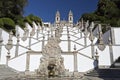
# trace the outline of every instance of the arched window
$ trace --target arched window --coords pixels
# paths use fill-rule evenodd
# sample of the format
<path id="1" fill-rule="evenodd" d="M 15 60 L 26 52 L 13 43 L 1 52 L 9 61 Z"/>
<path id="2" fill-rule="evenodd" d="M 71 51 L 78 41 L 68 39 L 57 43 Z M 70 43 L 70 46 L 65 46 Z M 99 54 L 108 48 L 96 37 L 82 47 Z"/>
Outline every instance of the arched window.
<path id="1" fill-rule="evenodd" d="M 71 18 L 70 16 L 70 20 L 71 22 Z"/>
<path id="2" fill-rule="evenodd" d="M 58 22 L 58 18 L 57 16 L 57 20 Z"/>

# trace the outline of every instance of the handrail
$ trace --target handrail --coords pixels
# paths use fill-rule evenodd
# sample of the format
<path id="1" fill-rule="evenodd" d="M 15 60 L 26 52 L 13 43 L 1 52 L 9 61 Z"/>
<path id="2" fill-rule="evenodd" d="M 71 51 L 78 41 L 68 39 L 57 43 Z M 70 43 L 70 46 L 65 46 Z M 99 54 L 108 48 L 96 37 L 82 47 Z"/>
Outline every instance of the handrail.
<path id="1" fill-rule="evenodd" d="M 72 40 L 71 41 L 73 42 L 84 47 L 85 46 L 81 44 Z"/>
<path id="2" fill-rule="evenodd" d="M 79 52 L 78 51 L 79 54 L 90 59 L 94 60 L 94 58 L 92 58 Z"/>

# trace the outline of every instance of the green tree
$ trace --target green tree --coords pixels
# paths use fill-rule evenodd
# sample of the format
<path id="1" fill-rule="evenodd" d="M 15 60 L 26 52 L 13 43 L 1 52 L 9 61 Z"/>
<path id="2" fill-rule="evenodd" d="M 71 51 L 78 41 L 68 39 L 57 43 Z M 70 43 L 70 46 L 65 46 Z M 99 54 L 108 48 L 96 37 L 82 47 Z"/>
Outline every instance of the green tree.
<path id="1" fill-rule="evenodd" d="M 110 0 L 112 1 L 116 4 L 119 9 L 120 9 L 120 0 Z"/>
<path id="2" fill-rule="evenodd" d="M 24 11 L 23 11 L 25 6 L 28 4 L 28 0 L 0 0 L 0 27 L 8 31 L 11 30 L 13 30 L 15 33 L 14 29 L 15 31 L 15 26 L 16 24 L 21 26 L 21 28 L 24 28 L 25 26 L 25 22 L 28 22 L 32 27 L 32 22 L 35 21 L 36 23 L 40 23 L 41 26 L 42 24 L 42 22 L 40 18 L 36 16 L 32 15 L 26 16 L 28 17 L 23 17 L 23 15 Z"/>
<path id="3" fill-rule="evenodd" d="M 0 0 L 0 18 L 4 17 L 8 17 L 13 19 L 14 20 L 17 16 L 21 16 L 21 18 L 23 14 L 23 10 L 26 5 L 27 5 L 27 0 Z"/>
<path id="4" fill-rule="evenodd" d="M 26 16 L 24 21 L 27 22 L 32 26 L 32 23 L 33 21 L 38 25 L 39 22 L 41 26 L 42 24 L 42 22 L 40 18 L 36 16 L 35 16 L 32 14 L 28 15 L 27 18 Z"/>
<path id="5" fill-rule="evenodd" d="M 101 23 L 110 24 L 112 26 L 117 26 L 115 27 L 119 26 L 120 28 L 120 0 L 99 0 L 98 2 L 98 6 L 96 10 L 95 11 L 91 13 L 87 13 L 83 14 L 81 18 L 79 19 L 84 18 L 85 21 L 86 19 L 92 21 L 97 21 Z"/>
<path id="6" fill-rule="evenodd" d="M 28 1 L 26 0 L 0 0 L 0 26 L 6 30 L 9 31 L 7 30 L 11 30 L 15 29 L 15 24 L 16 24 L 20 23 L 20 20 L 22 25 L 23 22 L 21 20 L 23 17 L 23 10 L 26 5 L 27 5 Z"/>
<path id="7" fill-rule="evenodd" d="M 114 17 L 118 17 L 119 14 L 116 12 L 119 12 L 119 9 L 118 9 L 116 4 L 113 2 L 109 0 L 99 0 L 98 5 L 98 7 L 96 11 L 98 11 L 95 13 L 99 13 L 97 15 L 103 16 L 110 19 L 114 16 Z"/>
<path id="8" fill-rule="evenodd" d="M 1 28 L 2 28 L 7 31 L 14 30 L 15 28 L 15 24 L 13 20 L 9 18 L 0 18 L 0 24 Z"/>

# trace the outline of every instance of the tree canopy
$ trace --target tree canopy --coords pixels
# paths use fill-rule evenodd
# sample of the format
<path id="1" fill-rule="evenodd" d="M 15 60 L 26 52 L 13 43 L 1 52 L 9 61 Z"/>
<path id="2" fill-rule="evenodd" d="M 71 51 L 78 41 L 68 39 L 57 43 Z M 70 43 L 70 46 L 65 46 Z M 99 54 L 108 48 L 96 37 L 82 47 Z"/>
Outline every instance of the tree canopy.
<path id="1" fill-rule="evenodd" d="M 21 28 L 24 28 L 25 26 L 25 22 L 29 22 L 27 23 L 32 24 L 32 21 L 35 21 L 37 24 L 37 22 L 41 24 L 42 23 L 40 18 L 36 16 L 32 15 L 31 15 L 24 17 L 23 18 L 24 11 L 24 7 L 27 6 L 28 2 L 28 0 L 0 0 L 0 27 L 8 31 L 11 30 L 15 29 L 15 25 L 17 24 L 21 26 Z"/>
<path id="2" fill-rule="evenodd" d="M 120 0 L 99 0 L 98 3 L 97 8 L 94 12 L 90 13 L 86 13 L 82 15 L 80 19 L 83 18 L 85 20 L 95 21 L 99 21 L 101 23 L 110 24 L 112 26 L 116 27 L 120 27 Z"/>
<path id="3" fill-rule="evenodd" d="M 27 4 L 28 3 L 27 0 L 0 0 L 0 18 L 5 17 L 6 17 L 10 18 L 14 20 L 18 17 L 22 17 L 23 14 L 23 10 L 24 8 Z"/>

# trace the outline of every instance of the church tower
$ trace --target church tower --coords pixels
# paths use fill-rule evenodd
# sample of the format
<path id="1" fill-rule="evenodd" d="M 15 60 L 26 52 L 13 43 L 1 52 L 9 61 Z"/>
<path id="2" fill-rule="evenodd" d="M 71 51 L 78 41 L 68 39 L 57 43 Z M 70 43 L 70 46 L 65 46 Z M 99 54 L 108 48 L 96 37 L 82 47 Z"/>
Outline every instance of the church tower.
<path id="1" fill-rule="evenodd" d="M 73 27 L 73 14 L 71 10 L 69 12 L 68 18 L 69 26 L 72 27 Z"/>
<path id="2" fill-rule="evenodd" d="M 60 14 L 58 10 L 56 13 L 55 22 L 56 26 L 59 26 L 60 22 Z"/>

